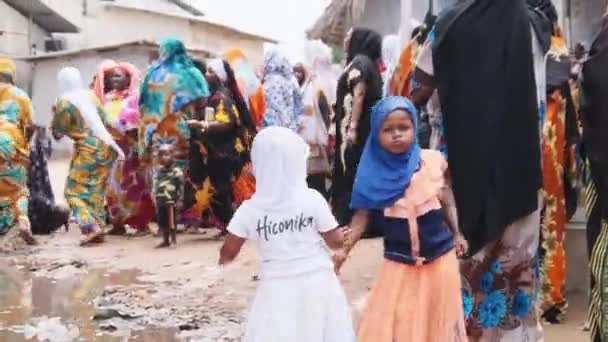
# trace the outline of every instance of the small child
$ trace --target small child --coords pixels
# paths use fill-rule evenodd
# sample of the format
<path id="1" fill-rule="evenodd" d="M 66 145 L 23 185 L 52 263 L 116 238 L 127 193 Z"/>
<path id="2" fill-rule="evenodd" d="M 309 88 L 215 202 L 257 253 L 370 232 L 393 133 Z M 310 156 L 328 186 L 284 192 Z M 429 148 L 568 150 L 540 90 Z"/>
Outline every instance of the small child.
<path id="1" fill-rule="evenodd" d="M 461 283 L 457 256 L 466 253 L 466 243 L 457 229 L 456 219 L 450 209 L 446 184 L 447 163 L 440 152 L 421 149 L 416 139 L 417 125 L 415 108 L 410 101 L 402 97 L 387 97 L 378 102 L 372 111 L 370 133 L 357 172 L 351 200 L 351 207 L 355 212 L 350 227 L 352 231 L 344 249 L 333 256 L 338 270 L 350 251 L 363 234 L 370 221 L 382 228 L 384 239 L 384 260 L 365 307 L 358 331 L 357 342 L 453 341 L 467 341 L 461 294 Z"/>
<path id="2" fill-rule="evenodd" d="M 176 244 L 176 233 L 175 210 L 181 196 L 181 192 L 184 184 L 183 173 L 175 164 L 173 145 L 165 144 L 159 147 L 158 154 L 158 159 L 161 166 L 159 169 L 155 179 L 155 186 L 154 193 L 156 201 L 157 218 L 159 227 L 163 234 L 163 242 L 156 247 L 163 248 L 169 247 L 171 243 Z"/>
<path id="3" fill-rule="evenodd" d="M 224 265 L 234 260 L 247 238 L 256 241 L 261 261 L 260 281 L 248 320 L 243 342 L 349 342 L 354 340 L 351 315 L 344 291 L 333 269 L 333 264 L 325 245 L 334 248 L 341 248 L 344 236 L 322 195 L 315 190 L 309 189 L 306 183 L 307 153 L 308 148 L 304 140 L 290 129 L 278 127 L 270 127 L 261 131 L 254 140 L 252 150 L 252 159 L 257 191 L 250 200 L 245 201 L 235 214 L 228 227 L 228 233 L 220 253 L 219 265 Z"/>

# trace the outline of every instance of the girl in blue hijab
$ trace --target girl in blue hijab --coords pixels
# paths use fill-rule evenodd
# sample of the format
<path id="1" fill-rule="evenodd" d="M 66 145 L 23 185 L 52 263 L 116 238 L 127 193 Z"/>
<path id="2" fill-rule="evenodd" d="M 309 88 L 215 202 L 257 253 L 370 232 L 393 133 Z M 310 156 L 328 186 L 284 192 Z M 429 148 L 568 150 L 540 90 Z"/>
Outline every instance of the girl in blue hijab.
<path id="1" fill-rule="evenodd" d="M 350 206 L 355 212 L 350 227 L 352 231 L 344 248 L 334 256 L 335 265 L 338 270 L 348 254 L 363 234 L 369 222 L 382 229 L 384 237 L 384 263 L 369 295 L 359 328 L 357 341 L 466 341 L 466 336 L 460 278 L 457 254 L 465 254 L 466 244 L 457 231 L 456 220 L 447 206 L 446 177 L 447 163 L 440 152 L 421 149 L 416 139 L 417 125 L 415 108 L 410 101 L 402 97 L 387 97 L 378 102 L 371 112 L 371 131 L 363 152 L 355 180 Z"/>

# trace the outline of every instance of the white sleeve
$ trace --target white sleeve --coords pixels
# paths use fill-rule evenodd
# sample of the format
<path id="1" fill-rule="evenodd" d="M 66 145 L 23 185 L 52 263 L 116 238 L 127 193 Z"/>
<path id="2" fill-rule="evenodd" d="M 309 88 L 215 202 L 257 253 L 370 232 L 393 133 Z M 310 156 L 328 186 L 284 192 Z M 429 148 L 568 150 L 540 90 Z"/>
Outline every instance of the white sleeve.
<path id="1" fill-rule="evenodd" d="M 243 203 L 236 211 L 233 216 L 233 217 L 228 225 L 227 230 L 231 233 L 241 238 L 246 239 L 251 239 L 251 232 L 250 225 L 255 221 L 251 220 L 247 220 L 247 203 Z"/>
<path id="2" fill-rule="evenodd" d="M 420 69 L 427 74 L 434 77 L 433 59 L 432 54 L 432 41 L 427 40 L 422 47 L 418 57 L 417 63 L 416 67 Z"/>
<path id="3" fill-rule="evenodd" d="M 332 212 L 327 201 L 320 193 L 315 190 L 311 190 L 311 200 L 314 201 L 315 215 L 316 228 L 320 233 L 324 233 L 332 230 L 338 227 L 339 225 Z"/>

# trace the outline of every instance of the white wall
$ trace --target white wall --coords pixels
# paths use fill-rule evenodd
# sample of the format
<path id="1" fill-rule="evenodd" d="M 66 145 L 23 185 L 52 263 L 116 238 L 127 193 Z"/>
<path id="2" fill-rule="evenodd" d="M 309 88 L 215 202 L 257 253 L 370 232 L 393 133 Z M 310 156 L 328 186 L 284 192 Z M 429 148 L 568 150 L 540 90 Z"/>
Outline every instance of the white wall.
<path id="1" fill-rule="evenodd" d="M 29 55 L 30 49 L 28 38 L 28 32 L 29 20 L 9 6 L 5 2 L 0 0 L 0 31 L 6 32 L 0 35 L 0 55 L 17 56 L 24 56 Z M 32 27 L 32 43 L 37 45 L 38 48 L 43 47 L 45 38 L 49 35 L 41 28 L 34 24 Z"/>
<path id="2" fill-rule="evenodd" d="M 572 19 L 571 28 L 572 26 L 571 38 L 570 36 L 572 46 L 579 42 L 584 42 L 587 48 L 589 48 L 599 30 L 600 30 L 602 17 L 606 11 L 606 0 L 571 0 L 571 11 Z"/>
<path id="3" fill-rule="evenodd" d="M 51 109 L 57 97 L 56 84 L 56 77 L 58 72 L 62 67 L 69 66 L 77 67 L 81 72 L 86 83 L 90 82 L 97 67 L 103 60 L 110 58 L 120 61 L 129 61 L 145 71 L 149 63 L 149 50 L 141 48 L 132 47 L 129 49 L 122 49 L 101 54 L 95 52 L 91 52 L 67 58 L 62 58 L 42 60 L 33 64 L 34 77 L 32 91 L 32 98 L 35 110 L 34 121 L 38 124 L 48 126 L 52 118 L 52 113 Z M 66 138 L 54 143 L 54 149 L 61 155 L 71 153 L 72 149 L 72 142 Z"/>
<path id="4" fill-rule="evenodd" d="M 220 54 L 231 48 L 237 47 L 241 48 L 253 63 L 261 63 L 263 59 L 263 41 L 259 40 L 203 22 L 191 21 L 178 17 L 173 17 L 157 13 L 119 7 L 107 6 L 100 3 L 94 6 L 89 6 L 89 15 L 82 22 L 82 34 L 59 35 L 67 40 L 68 50 L 111 45 L 139 40 L 158 41 L 169 35 L 174 35 L 182 39 L 189 48 L 204 50 Z"/>

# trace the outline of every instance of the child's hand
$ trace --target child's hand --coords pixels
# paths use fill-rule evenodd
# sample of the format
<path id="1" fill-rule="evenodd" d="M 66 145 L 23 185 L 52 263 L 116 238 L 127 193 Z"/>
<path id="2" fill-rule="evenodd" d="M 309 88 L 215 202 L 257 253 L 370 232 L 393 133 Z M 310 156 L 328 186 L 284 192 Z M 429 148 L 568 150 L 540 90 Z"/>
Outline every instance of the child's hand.
<path id="1" fill-rule="evenodd" d="M 469 247 L 468 243 L 465 238 L 461 234 L 457 234 L 455 238 L 455 245 L 456 253 L 458 257 L 463 257 L 467 255 Z"/>
<path id="2" fill-rule="evenodd" d="M 334 262 L 334 270 L 336 274 L 339 274 L 341 268 L 343 264 L 346 260 L 348 256 L 345 250 L 344 249 L 340 249 L 335 252 L 332 257 L 332 261 Z"/>
<path id="3" fill-rule="evenodd" d="M 348 226 L 343 226 L 345 227 L 341 227 L 340 230 L 342 234 L 343 241 L 342 241 L 344 245 L 345 244 L 349 241 L 350 237 L 352 234 L 352 229 Z"/>

